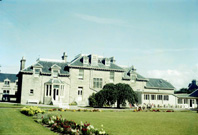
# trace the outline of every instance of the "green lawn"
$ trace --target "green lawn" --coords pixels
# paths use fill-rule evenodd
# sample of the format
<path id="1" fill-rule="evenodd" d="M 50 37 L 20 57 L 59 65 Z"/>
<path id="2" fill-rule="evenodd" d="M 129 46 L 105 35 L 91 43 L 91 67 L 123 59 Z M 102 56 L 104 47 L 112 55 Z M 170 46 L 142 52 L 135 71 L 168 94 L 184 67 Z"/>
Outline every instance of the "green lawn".
<path id="1" fill-rule="evenodd" d="M 104 126 L 104 130 L 108 133 L 114 135 L 151 135 L 155 134 L 156 135 L 170 135 L 168 134 L 175 135 L 197 135 L 198 133 L 198 114 L 194 112 L 58 112 L 55 114 L 61 114 L 61 115 L 69 120 L 74 120 L 78 123 L 81 121 L 86 122 L 86 121 L 90 123 L 99 129 L 102 123 Z"/>
<path id="2" fill-rule="evenodd" d="M 0 108 L 20 108 L 24 106 L 24 105 L 13 103 L 4 103 L 0 102 Z"/>
<path id="3" fill-rule="evenodd" d="M 20 113 L 19 109 L 9 108 L 0 108 L 0 135 L 56 135 L 48 129 L 42 126 L 35 122 L 34 121 L 31 117 L 26 116 Z"/>
<path id="4" fill-rule="evenodd" d="M 109 111 L 101 112 L 73 112 L 69 111 L 65 112 L 61 112 L 55 111 L 57 112 L 51 112 L 57 115 L 61 115 L 65 118 L 69 120 L 75 120 L 75 122 L 80 123 L 80 121 L 87 122 L 91 123 L 95 128 L 100 128 L 102 123 L 104 126 L 104 130 L 108 133 L 112 135 L 168 135 L 194 135 L 198 134 L 198 113 L 194 112 L 135 112 L 128 112 L 130 111 L 122 112 L 113 112 Z M 53 132 L 39 124 L 34 122 L 33 118 L 24 115 L 20 113 L 19 109 L 11 108 L 0 108 L 0 135 L 18 135 L 50 135 L 54 134 Z"/>

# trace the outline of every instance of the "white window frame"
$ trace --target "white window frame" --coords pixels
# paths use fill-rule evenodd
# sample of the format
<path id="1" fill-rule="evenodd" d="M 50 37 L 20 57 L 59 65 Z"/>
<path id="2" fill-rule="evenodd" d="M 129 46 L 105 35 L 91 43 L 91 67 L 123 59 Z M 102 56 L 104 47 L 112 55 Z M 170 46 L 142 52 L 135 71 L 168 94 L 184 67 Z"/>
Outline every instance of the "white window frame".
<path id="1" fill-rule="evenodd" d="M 78 96 L 82 96 L 83 94 L 83 87 L 78 87 Z"/>
<path id="2" fill-rule="evenodd" d="M 151 100 L 156 100 L 156 95 L 151 94 L 153 95 L 151 95 Z"/>
<path id="3" fill-rule="evenodd" d="M 41 72 L 41 68 L 35 68 L 33 69 L 34 71 L 33 75 L 34 73 L 34 77 L 39 77 Z M 39 70 L 39 72 L 35 71 L 38 70 Z"/>
<path id="4" fill-rule="evenodd" d="M 80 80 L 84 80 L 84 69 L 79 69 L 78 79 Z"/>
<path id="5" fill-rule="evenodd" d="M 169 101 L 169 95 L 164 95 L 164 101 Z"/>
<path id="6" fill-rule="evenodd" d="M 3 94 L 9 94 L 10 92 L 10 90 L 3 90 Z"/>
<path id="7" fill-rule="evenodd" d="M 150 98 L 149 94 L 144 94 L 144 100 L 149 100 Z"/>
<path id="8" fill-rule="evenodd" d="M 30 95 L 34 95 L 34 89 L 30 89 L 29 93 Z"/>
<path id="9" fill-rule="evenodd" d="M 182 98 L 178 98 L 178 104 L 183 104 Z"/>
<path id="10" fill-rule="evenodd" d="M 10 86 L 10 80 L 6 79 L 5 81 L 4 79 L 4 85 L 6 86 Z"/>
<path id="11" fill-rule="evenodd" d="M 184 99 L 184 104 L 188 104 L 188 99 Z"/>
<path id="12" fill-rule="evenodd" d="M 53 78 L 58 78 L 59 72 L 59 70 L 58 69 L 54 69 L 53 68 L 52 73 Z M 55 75 L 55 73 L 56 73 L 56 74 Z"/>
<path id="13" fill-rule="evenodd" d="M 93 78 L 93 88 L 102 88 L 103 86 L 103 79 L 101 78 Z"/>
<path id="14" fill-rule="evenodd" d="M 157 100 L 163 100 L 163 96 L 161 95 L 157 95 Z"/>
<path id="15" fill-rule="evenodd" d="M 114 82 L 115 76 L 115 72 L 111 71 L 110 72 L 110 81 L 113 82 Z"/>

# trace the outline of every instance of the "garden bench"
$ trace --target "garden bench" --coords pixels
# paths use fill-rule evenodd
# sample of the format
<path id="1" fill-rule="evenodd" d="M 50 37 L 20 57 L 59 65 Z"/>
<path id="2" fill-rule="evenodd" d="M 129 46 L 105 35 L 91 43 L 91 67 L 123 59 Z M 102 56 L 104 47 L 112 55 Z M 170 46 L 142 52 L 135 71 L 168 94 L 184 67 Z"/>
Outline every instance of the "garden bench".
<path id="1" fill-rule="evenodd" d="M 40 102 L 37 100 L 28 100 L 27 103 L 29 104 L 31 103 L 36 104 L 34 103 L 38 104 Z"/>

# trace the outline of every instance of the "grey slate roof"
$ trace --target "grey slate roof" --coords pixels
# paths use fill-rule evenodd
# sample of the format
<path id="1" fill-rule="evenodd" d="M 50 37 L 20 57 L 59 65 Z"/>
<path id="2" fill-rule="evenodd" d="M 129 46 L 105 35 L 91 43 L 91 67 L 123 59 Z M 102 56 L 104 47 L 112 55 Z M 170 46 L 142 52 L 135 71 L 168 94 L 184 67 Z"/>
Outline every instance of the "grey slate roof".
<path id="1" fill-rule="evenodd" d="M 194 97 L 198 97 L 198 89 L 196 90 L 189 95 L 189 96 Z"/>
<path id="2" fill-rule="evenodd" d="M 136 72 L 133 73 L 136 75 L 137 75 L 137 79 L 141 80 L 145 80 L 147 79 Z M 128 72 L 124 72 L 123 79 L 130 80 L 131 79 L 129 75 L 128 76 Z"/>
<path id="3" fill-rule="evenodd" d="M 174 94 L 176 97 L 181 98 L 188 98 L 189 96 L 189 94 Z"/>
<path id="4" fill-rule="evenodd" d="M 89 61 L 88 65 L 83 65 L 83 59 L 82 61 L 83 56 L 79 56 L 79 57 L 74 59 L 74 60 L 70 62 L 69 66 L 77 67 L 86 68 L 102 69 L 105 70 L 119 70 L 124 72 L 124 69 L 121 67 L 113 63 L 110 63 L 110 66 L 105 66 L 99 59 L 98 64 L 97 66 L 92 66 L 90 62 Z"/>
<path id="5" fill-rule="evenodd" d="M 66 68 L 66 67 L 68 63 L 61 62 L 57 62 L 45 61 L 40 60 L 38 61 L 37 62 L 37 63 L 24 69 L 23 71 L 26 72 L 33 72 L 33 66 L 35 65 L 39 65 L 43 66 L 42 70 L 42 74 L 43 73 L 51 74 L 51 67 L 55 64 L 59 66 L 60 68 L 61 66 L 60 73 L 60 74 L 69 75 L 69 73 Z"/>
<path id="6" fill-rule="evenodd" d="M 174 89 L 174 86 L 168 82 L 162 79 L 151 78 L 148 78 L 149 80 L 150 81 L 146 82 L 146 87 L 149 88 L 155 88 L 170 89 Z"/>
<path id="7" fill-rule="evenodd" d="M 130 73 L 128 72 L 132 69 L 130 67 L 128 68 L 128 67 L 123 69 L 125 70 L 123 77 L 124 80 L 130 80 L 131 78 L 128 73 Z M 148 80 L 146 78 L 134 71 L 132 72 L 137 76 L 137 80 Z"/>
<path id="8" fill-rule="evenodd" d="M 0 82 L 4 82 L 5 79 L 9 79 L 11 82 L 15 82 L 18 78 L 17 78 L 16 74 L 0 73 Z"/>

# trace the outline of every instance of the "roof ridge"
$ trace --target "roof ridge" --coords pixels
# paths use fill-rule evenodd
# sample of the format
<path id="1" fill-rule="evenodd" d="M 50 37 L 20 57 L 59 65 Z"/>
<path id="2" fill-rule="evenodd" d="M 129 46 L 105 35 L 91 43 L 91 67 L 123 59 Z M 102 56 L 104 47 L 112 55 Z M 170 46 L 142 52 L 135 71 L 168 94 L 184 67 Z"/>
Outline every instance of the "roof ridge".
<path id="1" fill-rule="evenodd" d="M 69 64 L 70 66 L 72 64 L 79 59 L 83 57 L 80 55 L 80 56 L 72 60 Z"/>
<path id="2" fill-rule="evenodd" d="M 63 60 L 55 59 L 51 59 L 39 58 L 37 61 L 37 62 L 41 61 L 48 62 L 52 62 L 63 63 L 67 63 Z"/>

